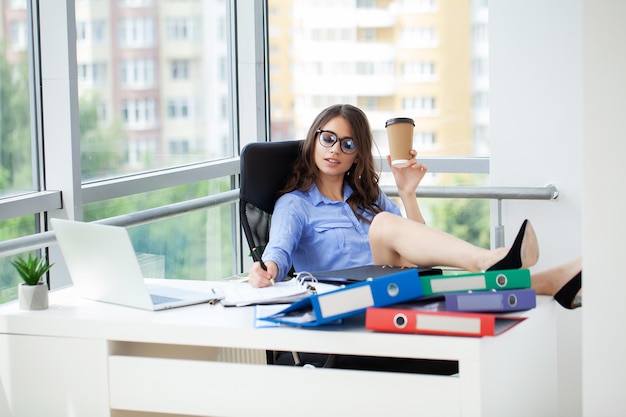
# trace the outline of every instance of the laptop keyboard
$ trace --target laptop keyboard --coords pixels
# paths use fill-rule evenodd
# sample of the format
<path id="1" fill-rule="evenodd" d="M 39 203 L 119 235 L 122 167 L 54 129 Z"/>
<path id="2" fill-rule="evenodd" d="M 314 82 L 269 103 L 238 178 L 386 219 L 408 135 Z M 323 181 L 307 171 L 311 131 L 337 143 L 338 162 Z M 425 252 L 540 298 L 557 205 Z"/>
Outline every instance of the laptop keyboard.
<path id="1" fill-rule="evenodd" d="M 170 297 L 154 294 L 150 294 L 152 299 L 153 304 L 157 305 L 166 303 L 180 301 L 180 299 L 176 298 Z"/>

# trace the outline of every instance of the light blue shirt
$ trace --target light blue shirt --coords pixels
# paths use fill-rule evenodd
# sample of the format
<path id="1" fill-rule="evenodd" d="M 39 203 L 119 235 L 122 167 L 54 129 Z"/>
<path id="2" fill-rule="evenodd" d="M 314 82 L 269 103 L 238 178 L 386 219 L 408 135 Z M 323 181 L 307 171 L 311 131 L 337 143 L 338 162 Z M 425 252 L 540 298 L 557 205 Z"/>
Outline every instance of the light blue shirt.
<path id="1" fill-rule="evenodd" d="M 344 201 L 334 201 L 322 195 L 314 184 L 308 192 L 293 191 L 280 197 L 276 203 L 271 222 L 270 238 L 262 256 L 265 261 L 273 261 L 279 266 L 278 280 L 284 279 L 292 264 L 297 272 L 304 271 L 310 272 L 331 270 L 372 264 L 373 262 L 368 236 L 370 224 L 358 219 L 346 202 L 353 192 L 351 186 L 344 184 Z M 377 203 L 382 210 L 401 215 L 400 209 L 381 191 Z M 372 214 L 360 212 L 371 220 Z"/>

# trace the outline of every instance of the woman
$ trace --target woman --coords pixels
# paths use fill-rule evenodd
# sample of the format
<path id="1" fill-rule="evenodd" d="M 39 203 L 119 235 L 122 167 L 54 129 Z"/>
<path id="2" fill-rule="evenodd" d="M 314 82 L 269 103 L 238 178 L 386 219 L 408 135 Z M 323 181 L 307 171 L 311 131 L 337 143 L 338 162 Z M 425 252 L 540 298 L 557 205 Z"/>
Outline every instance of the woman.
<path id="1" fill-rule="evenodd" d="M 368 119 L 360 109 L 350 105 L 333 105 L 322 111 L 316 118 L 309 129 L 300 158 L 296 161 L 293 173 L 275 206 L 271 227 L 269 242 L 262 256 L 263 263 L 255 262 L 249 272 L 249 283 L 258 287 L 268 286 L 285 278 L 292 264 L 297 271 L 315 271 L 339 269 L 370 264 L 441 266 L 457 267 L 469 271 L 493 269 L 527 268 L 535 264 L 538 258 L 538 243 L 530 222 L 525 221 L 511 249 L 501 248 L 491 250 L 478 247 L 438 230 L 426 226 L 414 193 L 428 169 L 416 160 L 417 151 L 410 151 L 413 157 L 405 168 L 391 168 L 407 217 L 402 217 L 400 210 L 381 190 L 378 183 L 379 178 L 372 153 L 373 139 Z"/>

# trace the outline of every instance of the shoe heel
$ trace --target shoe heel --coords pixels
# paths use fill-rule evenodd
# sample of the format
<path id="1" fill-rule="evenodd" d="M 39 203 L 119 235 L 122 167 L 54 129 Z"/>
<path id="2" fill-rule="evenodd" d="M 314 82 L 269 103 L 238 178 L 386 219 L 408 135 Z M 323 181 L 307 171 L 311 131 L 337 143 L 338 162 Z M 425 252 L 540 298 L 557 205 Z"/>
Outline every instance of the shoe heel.
<path id="1" fill-rule="evenodd" d="M 530 222 L 526 219 L 522 224 L 513 244 L 505 257 L 487 270 L 500 270 L 526 268 L 533 266 L 537 262 L 539 253 L 536 235 Z"/>
<path id="2" fill-rule="evenodd" d="M 569 281 L 554 295 L 554 299 L 563 307 L 567 309 L 574 309 L 582 306 L 582 298 L 576 295 L 580 290 L 582 286 L 582 271 L 578 273 Z"/>

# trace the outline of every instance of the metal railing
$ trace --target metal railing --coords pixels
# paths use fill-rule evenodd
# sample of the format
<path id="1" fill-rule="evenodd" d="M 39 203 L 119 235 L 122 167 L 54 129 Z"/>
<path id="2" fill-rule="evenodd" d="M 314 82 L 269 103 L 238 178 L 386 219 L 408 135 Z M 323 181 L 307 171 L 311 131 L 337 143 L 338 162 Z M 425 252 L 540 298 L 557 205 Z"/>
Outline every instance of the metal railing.
<path id="1" fill-rule="evenodd" d="M 498 201 L 498 222 L 495 235 L 497 248 L 504 245 L 504 232 L 502 224 L 501 202 L 506 199 L 529 200 L 552 200 L 558 198 L 558 190 L 553 184 L 543 187 L 497 187 L 463 186 L 444 187 L 438 186 L 426 186 L 418 188 L 416 192 L 416 197 L 429 198 L 456 198 L 493 199 Z M 229 191 L 209 196 L 113 217 L 95 221 L 99 223 L 127 227 L 143 224 L 213 207 L 224 204 L 231 204 L 238 201 L 239 189 Z M 45 247 L 55 242 L 54 231 L 48 231 L 40 233 L 0 242 L 0 257 L 5 257 Z M 383 191 L 390 196 L 398 196 L 396 187 L 383 187 Z"/>
<path id="2" fill-rule="evenodd" d="M 502 223 L 502 201 L 507 199 L 512 200 L 552 200 L 558 198 L 559 193 L 556 186 L 551 184 L 544 187 L 493 187 L 471 186 L 444 187 L 442 186 L 429 186 L 419 187 L 416 191 L 416 196 L 424 198 L 455 198 L 490 199 L 497 200 L 497 223 L 495 227 L 495 246 L 500 247 L 504 246 L 504 227 Z M 398 196 L 397 188 L 393 187 L 382 187 L 383 191 L 390 196 Z"/>

